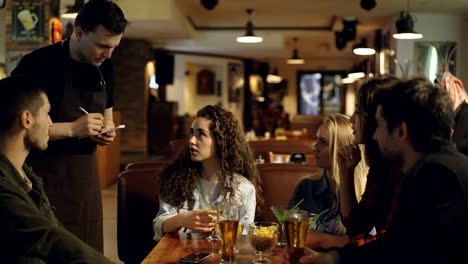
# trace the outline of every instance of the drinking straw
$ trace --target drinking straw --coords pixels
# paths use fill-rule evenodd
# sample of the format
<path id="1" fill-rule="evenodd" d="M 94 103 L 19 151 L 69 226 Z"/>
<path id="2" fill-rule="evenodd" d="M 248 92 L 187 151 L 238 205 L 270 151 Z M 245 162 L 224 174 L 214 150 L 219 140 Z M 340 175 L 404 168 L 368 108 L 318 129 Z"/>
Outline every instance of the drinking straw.
<path id="1" fill-rule="evenodd" d="M 203 201 L 199 199 L 194 196 L 192 196 L 192 199 L 198 202 L 203 206 L 207 208 L 211 208 L 211 205 L 207 203 L 206 203 Z"/>
<path id="2" fill-rule="evenodd" d="M 318 214 L 315 218 L 317 219 L 315 220 L 317 220 L 327 212 L 331 209 L 328 209 L 330 208 L 326 209 Z"/>
<path id="3" fill-rule="evenodd" d="M 304 200 L 304 198 L 300 200 L 297 204 L 293 206 L 290 210 L 295 210 Z"/>

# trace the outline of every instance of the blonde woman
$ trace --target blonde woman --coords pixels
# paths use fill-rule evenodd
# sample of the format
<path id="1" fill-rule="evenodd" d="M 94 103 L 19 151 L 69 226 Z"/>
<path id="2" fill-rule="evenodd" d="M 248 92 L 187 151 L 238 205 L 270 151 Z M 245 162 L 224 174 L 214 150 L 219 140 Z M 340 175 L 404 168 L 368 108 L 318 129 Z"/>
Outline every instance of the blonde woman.
<path id="1" fill-rule="evenodd" d="M 316 134 L 317 140 L 313 150 L 316 161 L 316 165 L 322 169 L 321 174 L 309 177 L 301 181 L 297 186 L 288 207 L 293 206 L 303 199 L 305 200 L 299 205 L 299 208 L 315 214 L 328 210 L 317 222 L 314 231 L 308 237 L 307 245 L 313 248 L 328 248 L 343 245 L 350 242 L 346 236 L 346 230 L 341 222 L 340 215 L 340 199 L 339 195 L 340 181 L 340 177 L 337 159 L 338 157 L 338 150 L 343 146 L 351 144 L 354 140 L 352 126 L 347 116 L 339 114 L 333 114 L 325 118 L 322 124 L 318 129 Z M 357 197 L 360 197 L 364 189 L 366 183 L 367 167 L 363 158 L 362 161 L 356 168 L 354 177 L 355 187 Z"/>

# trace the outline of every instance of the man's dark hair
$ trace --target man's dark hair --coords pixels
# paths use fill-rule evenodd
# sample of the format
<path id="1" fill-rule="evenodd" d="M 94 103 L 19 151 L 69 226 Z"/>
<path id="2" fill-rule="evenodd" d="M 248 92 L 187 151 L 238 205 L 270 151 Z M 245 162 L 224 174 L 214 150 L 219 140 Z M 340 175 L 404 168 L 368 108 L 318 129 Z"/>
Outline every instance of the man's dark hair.
<path id="1" fill-rule="evenodd" d="M 373 135 L 375 132 L 377 126 L 375 117 L 377 106 L 374 98 L 379 89 L 387 89 L 399 82 L 399 79 L 395 77 L 380 77 L 378 78 L 372 79 L 362 85 L 358 92 L 356 111 L 358 114 L 362 122 L 362 127 L 363 133 L 362 137 L 365 145 L 366 160 L 369 166 L 381 166 L 382 162 L 377 142 L 373 139 Z"/>
<path id="2" fill-rule="evenodd" d="M 454 123 L 454 112 L 451 99 L 445 90 L 438 86 L 433 84 L 427 79 L 419 77 L 400 82 L 390 89 L 385 89 L 376 93 L 376 100 L 377 104 L 382 106 L 382 114 L 387 123 L 389 133 L 397 126 L 405 122 L 415 151 L 426 152 L 435 150 L 444 145 L 449 144 L 452 130 Z"/>
<path id="3" fill-rule="evenodd" d="M 105 0 L 89 0 L 80 10 L 75 20 L 75 27 L 79 26 L 85 33 L 92 32 L 100 25 L 104 26 L 110 33 L 117 35 L 124 33 L 128 22 L 125 18 L 123 12 L 118 5 L 111 1 Z"/>
<path id="4" fill-rule="evenodd" d="M 34 83 L 30 77 L 23 75 L 16 75 L 0 80 L 0 137 L 2 137 L 9 132 L 17 121 L 18 115 L 22 110 L 28 110 L 34 114 L 36 114 L 43 105 L 44 101 L 40 95 L 44 92 L 38 85 Z"/>

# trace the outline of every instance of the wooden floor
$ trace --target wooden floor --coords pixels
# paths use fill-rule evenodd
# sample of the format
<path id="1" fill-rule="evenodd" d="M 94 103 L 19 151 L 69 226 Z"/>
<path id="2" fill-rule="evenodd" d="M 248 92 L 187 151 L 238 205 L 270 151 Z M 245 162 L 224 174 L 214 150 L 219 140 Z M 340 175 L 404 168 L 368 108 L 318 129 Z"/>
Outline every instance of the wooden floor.
<path id="1" fill-rule="evenodd" d="M 117 250 L 117 184 L 114 184 L 105 189 L 102 190 L 103 207 L 104 239 L 104 255 L 113 261 L 117 263 L 124 263 L 119 260 Z"/>

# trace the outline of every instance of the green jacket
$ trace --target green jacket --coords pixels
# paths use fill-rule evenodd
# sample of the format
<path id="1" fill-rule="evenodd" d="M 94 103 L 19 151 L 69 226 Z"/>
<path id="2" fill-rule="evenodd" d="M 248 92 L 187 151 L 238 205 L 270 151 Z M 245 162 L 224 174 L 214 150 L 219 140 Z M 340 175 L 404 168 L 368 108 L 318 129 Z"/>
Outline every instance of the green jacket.
<path id="1" fill-rule="evenodd" d="M 32 190 L 28 191 L 27 184 L 23 182 L 20 175 L 13 165 L 7 158 L 0 154 L 0 262 L 6 263 L 108 263 L 112 262 L 68 231 L 61 227 L 52 210 L 43 186 L 41 178 L 35 175 L 27 165 L 23 165 L 23 169 L 32 183 Z"/>

